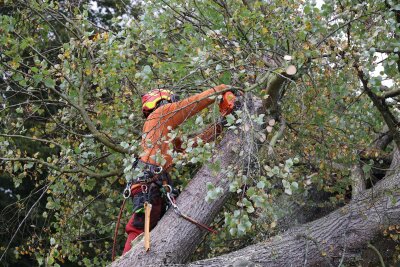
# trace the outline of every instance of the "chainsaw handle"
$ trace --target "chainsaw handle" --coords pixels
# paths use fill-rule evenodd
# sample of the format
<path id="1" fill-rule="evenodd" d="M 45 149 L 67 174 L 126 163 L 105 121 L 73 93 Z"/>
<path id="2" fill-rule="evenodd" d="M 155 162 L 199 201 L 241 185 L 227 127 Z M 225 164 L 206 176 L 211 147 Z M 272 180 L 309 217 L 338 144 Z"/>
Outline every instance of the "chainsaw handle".
<path id="1" fill-rule="evenodd" d="M 244 90 L 240 87 L 233 86 L 231 85 L 227 85 L 227 88 L 225 92 L 229 92 L 229 91 L 233 93 L 235 96 L 240 97 L 238 96 L 243 96 L 245 92 L 245 90 Z"/>

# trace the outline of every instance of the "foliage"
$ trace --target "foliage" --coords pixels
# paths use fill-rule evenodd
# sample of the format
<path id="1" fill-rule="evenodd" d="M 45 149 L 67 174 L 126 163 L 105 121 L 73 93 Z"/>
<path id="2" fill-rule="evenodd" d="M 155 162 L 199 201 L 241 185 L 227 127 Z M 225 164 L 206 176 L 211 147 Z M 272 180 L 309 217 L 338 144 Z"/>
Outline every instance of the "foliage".
<path id="1" fill-rule="evenodd" d="M 265 76 L 279 74 L 282 67 L 293 64 L 301 71 L 296 80 L 288 80 L 280 93 L 278 114 L 248 115 L 249 100 L 239 111 L 227 117 L 227 129 L 254 137 L 261 152 L 246 159 L 243 144 L 238 144 L 239 166 L 223 166 L 209 161 L 215 151 L 215 144 L 200 144 L 195 148 L 190 134 L 219 119 L 217 109 L 212 106 L 188 122 L 170 136 L 183 136 L 185 153 L 174 154 L 176 166 L 172 173 L 184 185 L 200 165 L 207 164 L 214 172 L 227 172 L 234 205 L 228 205 L 220 216 L 225 224 L 225 230 L 210 243 L 220 245 L 225 238 L 267 236 L 275 231 L 280 218 L 286 213 L 274 205 L 275 200 L 286 193 L 293 201 L 304 202 L 312 188 L 328 192 L 333 206 L 347 201 L 351 185 L 350 165 L 361 163 L 374 173 L 376 164 L 387 151 L 369 151 L 375 139 L 386 123 L 395 140 L 391 119 L 398 117 L 396 89 L 399 81 L 399 6 L 391 1 L 327 1 L 318 8 L 314 1 L 242 1 L 236 0 L 174 1 L 164 0 L 142 1 L 140 5 L 124 5 L 122 1 L 93 1 L 108 11 L 104 14 L 88 6 L 74 6 L 74 1 L 30 1 L 5 1 L 1 4 L 0 29 L 1 86 L 0 135 L 1 178 L 14 182 L 3 187 L 12 191 L 2 207 L 2 225 L 8 225 L 7 231 L 17 235 L 11 238 L 2 234 L 1 257 L 11 263 L 19 258 L 33 259 L 40 265 L 105 265 L 110 259 L 111 240 L 125 179 L 134 175 L 131 165 L 134 156 L 141 153 L 141 115 L 140 94 L 153 87 L 173 89 L 184 97 L 221 83 L 232 84 L 266 100 L 269 96 L 269 82 L 257 84 Z M 284 133 L 269 156 L 265 149 L 282 127 Z M 216 199 L 222 192 L 218 186 L 210 184 L 206 200 Z M 370 176 L 371 184 L 380 177 Z M 269 124 L 264 132 L 257 130 Z"/>

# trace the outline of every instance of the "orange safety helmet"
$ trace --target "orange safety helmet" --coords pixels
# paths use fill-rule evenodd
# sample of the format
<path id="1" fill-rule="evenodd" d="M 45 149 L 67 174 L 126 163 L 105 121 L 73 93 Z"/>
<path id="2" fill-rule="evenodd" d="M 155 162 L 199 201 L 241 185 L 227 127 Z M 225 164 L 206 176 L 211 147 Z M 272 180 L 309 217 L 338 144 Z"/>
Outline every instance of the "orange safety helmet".
<path id="1" fill-rule="evenodd" d="M 157 108 L 157 105 L 160 101 L 165 100 L 169 102 L 174 102 L 179 98 L 175 95 L 174 95 L 172 91 L 164 89 L 154 89 L 152 90 L 146 94 L 142 95 L 142 111 L 145 117 L 147 118 L 152 111 L 156 108 Z"/>

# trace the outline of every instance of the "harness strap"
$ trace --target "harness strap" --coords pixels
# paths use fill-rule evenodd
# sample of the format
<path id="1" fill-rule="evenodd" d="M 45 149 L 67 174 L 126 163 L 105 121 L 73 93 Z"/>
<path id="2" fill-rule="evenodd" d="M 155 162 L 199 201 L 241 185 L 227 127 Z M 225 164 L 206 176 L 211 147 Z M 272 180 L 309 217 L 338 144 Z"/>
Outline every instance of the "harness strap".
<path id="1" fill-rule="evenodd" d="M 124 191 L 123 194 L 124 199 L 121 205 L 118 217 L 117 222 L 114 233 L 113 240 L 112 257 L 112 261 L 114 261 L 115 260 L 116 250 L 117 236 L 118 238 L 118 232 L 123 211 L 126 203 L 126 200 L 131 196 L 131 192 L 135 189 L 136 189 L 142 186 L 142 184 L 129 184 L 128 182 L 127 186 Z"/>
<path id="2" fill-rule="evenodd" d="M 143 192 L 144 186 L 161 180 L 161 186 L 165 188 L 166 192 L 167 198 L 175 213 L 184 219 L 213 234 L 217 234 L 217 231 L 195 220 L 187 215 L 182 213 L 179 208 L 176 204 L 175 199 L 170 193 L 172 193 L 172 187 L 168 183 L 167 179 L 163 176 L 163 172 L 161 167 L 160 171 L 150 178 L 137 181 L 133 183 L 132 182 L 128 183 L 123 193 L 124 199 L 120 209 L 116 226 L 114 233 L 113 247 L 112 252 L 112 261 L 114 261 L 116 252 L 116 246 L 118 231 L 122 214 L 126 201 L 131 195 L 132 191 L 141 187 Z M 150 248 L 150 219 L 151 205 L 147 200 L 145 204 L 145 249 L 147 252 Z"/>

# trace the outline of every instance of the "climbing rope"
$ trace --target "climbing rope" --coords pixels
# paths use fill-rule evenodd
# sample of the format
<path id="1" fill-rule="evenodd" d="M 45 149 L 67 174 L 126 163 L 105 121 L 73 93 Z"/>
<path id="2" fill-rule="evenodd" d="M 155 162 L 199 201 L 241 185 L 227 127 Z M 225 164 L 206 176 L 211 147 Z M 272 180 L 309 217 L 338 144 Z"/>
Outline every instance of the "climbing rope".
<path id="1" fill-rule="evenodd" d="M 170 185 L 166 185 L 171 189 L 168 191 L 167 192 L 167 198 L 170 204 L 173 208 L 174 212 L 179 216 L 188 221 L 196 225 L 201 228 L 210 232 L 213 234 L 217 234 L 217 231 L 209 227 L 208 226 L 197 221 L 185 214 L 181 212 L 181 211 L 177 205 L 174 197 L 172 196 L 171 196 L 170 192 L 172 192 L 172 189 Z"/>
<path id="2" fill-rule="evenodd" d="M 124 198 L 124 199 L 120 208 L 120 209 L 117 222 L 114 233 L 113 241 L 112 256 L 112 261 L 116 260 L 115 259 L 116 250 L 116 246 L 118 231 L 122 214 L 126 201 L 127 198 Z"/>

